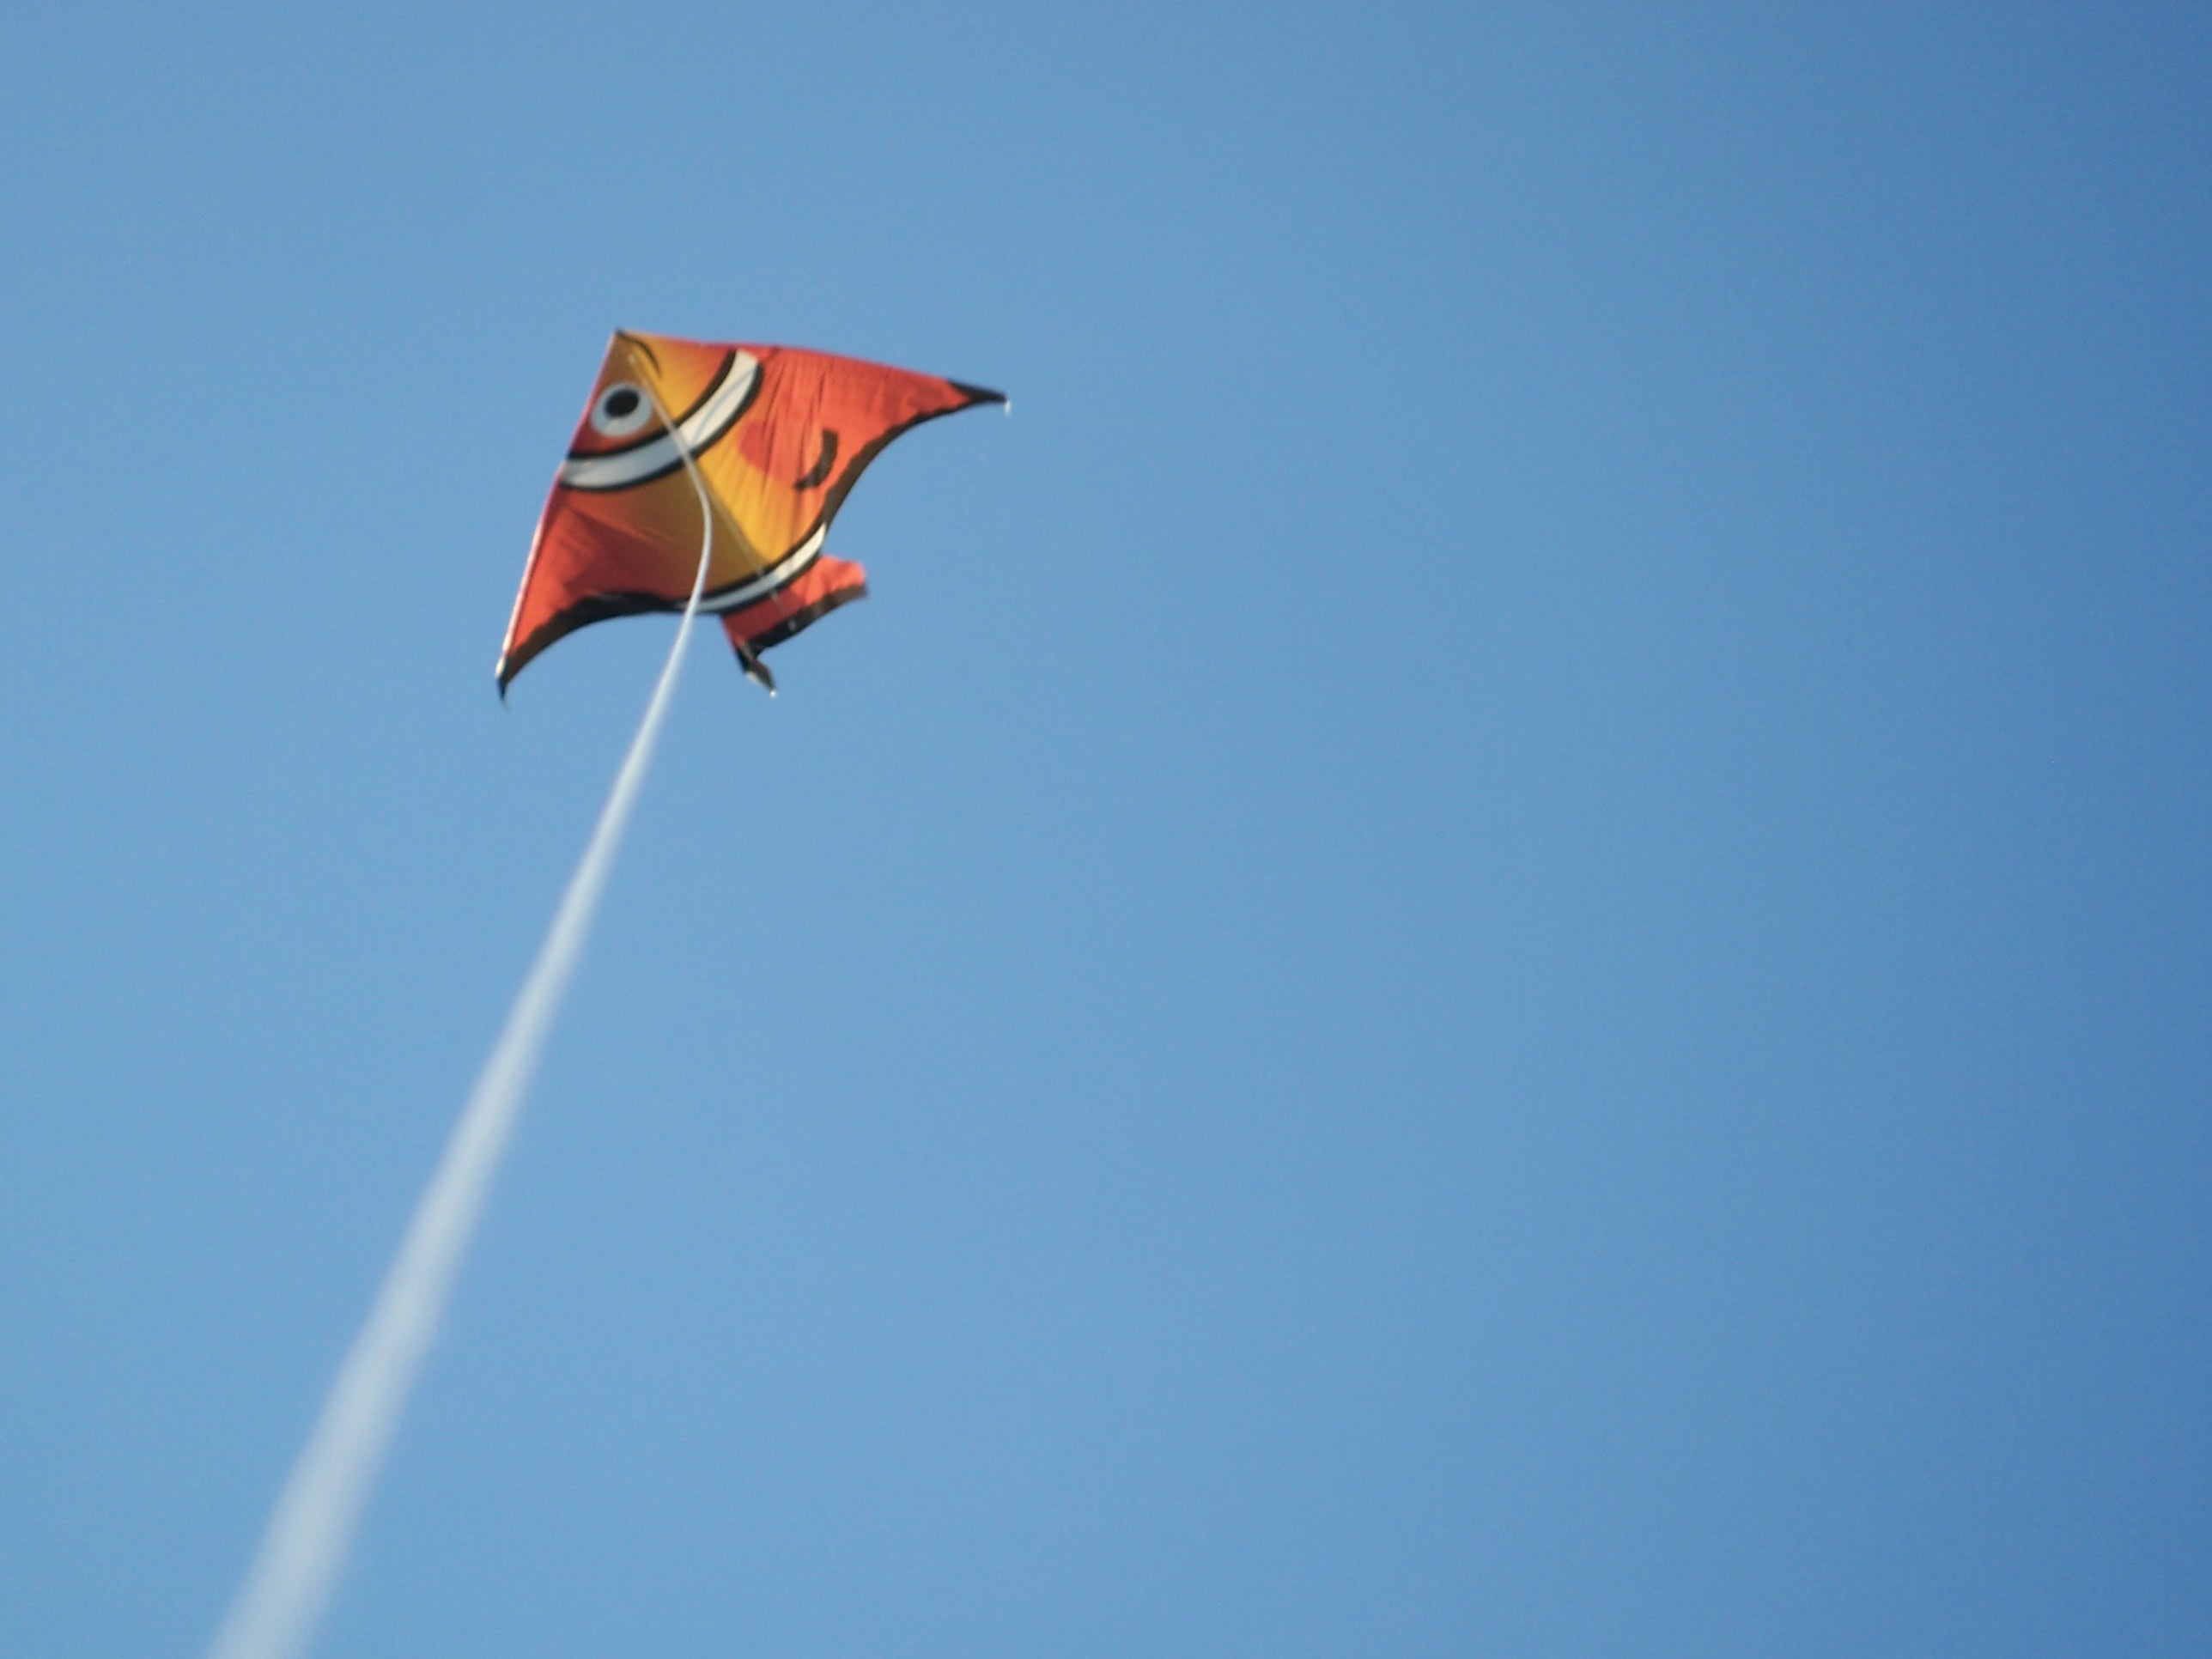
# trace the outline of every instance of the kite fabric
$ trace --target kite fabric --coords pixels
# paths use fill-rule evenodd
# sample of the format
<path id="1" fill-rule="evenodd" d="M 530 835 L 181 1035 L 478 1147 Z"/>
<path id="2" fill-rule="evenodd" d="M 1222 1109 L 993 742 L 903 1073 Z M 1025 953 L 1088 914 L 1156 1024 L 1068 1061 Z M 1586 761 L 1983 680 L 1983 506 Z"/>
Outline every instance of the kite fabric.
<path id="1" fill-rule="evenodd" d="M 862 471 L 889 441 L 920 422 L 981 404 L 1004 403 L 1003 394 L 951 380 L 817 352 L 763 345 L 706 343 L 647 334 L 617 332 L 541 518 L 495 672 L 501 692 L 532 659 L 571 630 L 616 616 L 683 610 L 693 583 L 701 534 L 701 503 L 684 459 L 695 459 L 698 485 L 711 501 L 713 554 L 700 608 L 717 613 L 745 672 L 775 689 L 759 653 L 866 591 L 862 567 L 823 551 L 829 525 Z"/>

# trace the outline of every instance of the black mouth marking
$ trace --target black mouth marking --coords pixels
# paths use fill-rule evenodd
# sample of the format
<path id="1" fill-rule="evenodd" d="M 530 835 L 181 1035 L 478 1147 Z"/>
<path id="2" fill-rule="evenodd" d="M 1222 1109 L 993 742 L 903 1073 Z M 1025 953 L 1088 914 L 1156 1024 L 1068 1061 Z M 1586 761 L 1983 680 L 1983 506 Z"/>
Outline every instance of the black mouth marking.
<path id="1" fill-rule="evenodd" d="M 794 488 L 802 491 L 817 488 L 827 479 L 834 465 L 839 445 L 839 435 L 835 430 L 823 428 L 822 448 L 818 458 L 813 466 L 803 476 L 795 482 Z"/>

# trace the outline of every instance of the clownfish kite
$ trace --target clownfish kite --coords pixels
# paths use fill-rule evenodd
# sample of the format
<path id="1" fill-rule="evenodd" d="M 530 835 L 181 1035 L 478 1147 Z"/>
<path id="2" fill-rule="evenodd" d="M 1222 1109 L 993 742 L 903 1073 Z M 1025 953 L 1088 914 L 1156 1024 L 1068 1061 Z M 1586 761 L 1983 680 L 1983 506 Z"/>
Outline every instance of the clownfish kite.
<path id="1" fill-rule="evenodd" d="M 573 629 L 611 617 L 661 610 L 684 614 L 653 692 L 546 936 L 376 1297 L 273 1510 L 257 1554 L 210 1649 L 210 1659 L 299 1659 L 321 1617 L 458 1272 L 586 940 L 665 714 L 696 611 L 717 612 L 746 672 L 775 689 L 759 653 L 866 591 L 862 569 L 823 552 L 828 526 L 864 468 L 890 440 L 922 421 L 1004 397 L 959 383 L 814 352 L 617 333 L 540 520 L 495 672 L 501 691 L 532 657 Z"/>
<path id="2" fill-rule="evenodd" d="M 772 346 L 705 343 L 642 333 L 617 332 L 541 517 L 495 672 L 501 692 L 534 656 L 573 629 L 616 616 L 684 610 L 700 562 L 702 500 L 711 502 L 711 556 L 698 608 L 718 613 L 744 669 L 773 691 L 774 680 L 758 654 L 866 591 L 863 568 L 823 551 L 829 525 L 864 469 L 890 441 L 927 419 L 1005 399 L 1000 392 L 828 354 Z"/>

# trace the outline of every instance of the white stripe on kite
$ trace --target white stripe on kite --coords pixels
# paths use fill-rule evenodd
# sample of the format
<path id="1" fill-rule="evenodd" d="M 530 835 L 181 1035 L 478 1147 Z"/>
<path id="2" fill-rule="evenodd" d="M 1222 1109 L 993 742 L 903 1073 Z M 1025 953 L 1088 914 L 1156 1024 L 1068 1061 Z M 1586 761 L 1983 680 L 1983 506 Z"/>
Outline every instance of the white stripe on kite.
<path id="1" fill-rule="evenodd" d="M 759 361 L 746 352 L 736 351 L 728 374 L 712 396 L 681 423 L 664 422 L 667 429 L 661 437 L 634 448 L 607 454 L 570 458 L 562 462 L 557 475 L 558 483 L 575 489 L 603 491 L 623 488 L 686 463 L 720 437 L 738 415 L 761 373 Z"/>
<path id="2" fill-rule="evenodd" d="M 812 534 L 781 562 L 757 576 L 706 599 L 702 608 L 713 613 L 722 613 L 744 607 L 790 583 L 811 566 L 823 547 L 827 525 L 818 526 Z"/>

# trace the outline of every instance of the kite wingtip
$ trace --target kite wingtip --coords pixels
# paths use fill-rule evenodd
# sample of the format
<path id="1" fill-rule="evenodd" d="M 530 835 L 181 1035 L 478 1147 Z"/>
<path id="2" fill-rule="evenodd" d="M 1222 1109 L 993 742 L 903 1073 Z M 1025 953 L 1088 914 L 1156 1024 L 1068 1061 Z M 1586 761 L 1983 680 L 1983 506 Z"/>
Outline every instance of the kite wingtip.
<path id="1" fill-rule="evenodd" d="M 738 649 L 741 666 L 746 677 L 762 686 L 771 698 L 776 696 L 777 688 L 772 672 L 749 645 L 739 644 Z"/>
<path id="2" fill-rule="evenodd" d="M 1007 404 L 1009 401 L 1006 394 L 993 389 L 957 381 L 950 381 L 951 385 L 966 398 L 969 405 L 993 404 Z"/>

